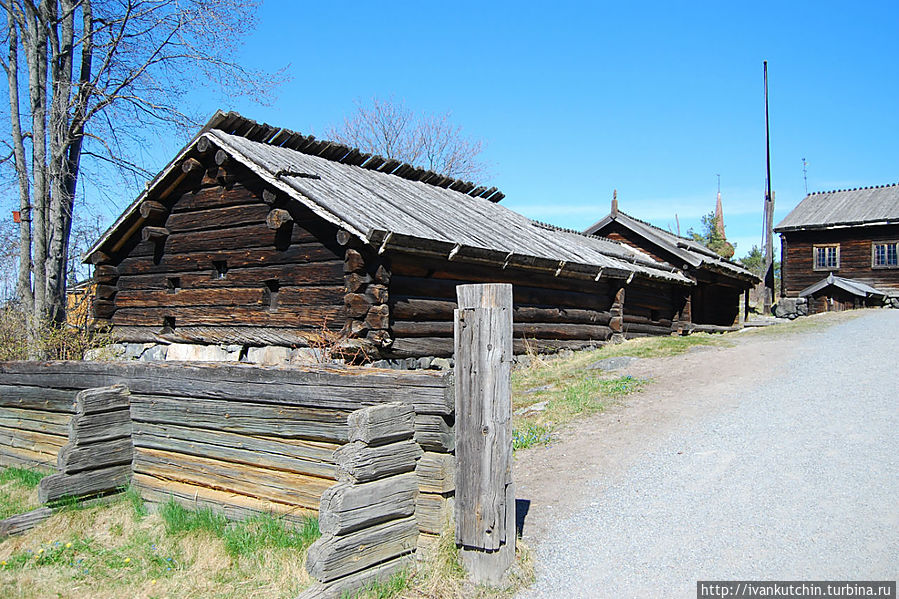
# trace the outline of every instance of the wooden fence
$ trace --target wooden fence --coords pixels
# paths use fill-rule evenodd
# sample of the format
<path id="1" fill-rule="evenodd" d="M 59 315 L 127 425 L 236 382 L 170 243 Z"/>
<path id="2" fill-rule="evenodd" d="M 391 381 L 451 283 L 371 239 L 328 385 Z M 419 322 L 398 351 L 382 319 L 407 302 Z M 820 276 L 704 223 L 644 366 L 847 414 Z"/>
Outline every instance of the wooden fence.
<path id="1" fill-rule="evenodd" d="M 356 409 L 398 401 L 414 408 L 414 440 L 425 452 L 416 471 L 421 491 L 415 507 L 423 544 L 433 543 L 453 505 L 454 393 L 452 375 L 428 371 L 412 372 L 320 367 L 295 368 L 213 364 L 82 362 L 0 362 L 0 463 L 56 467 L 58 453 L 69 440 L 69 423 L 75 413 L 75 396 L 82 390 L 121 384 L 130 391 L 130 415 L 134 453 L 132 483 L 149 502 L 160 502 L 172 497 L 194 506 L 210 506 L 236 519 L 257 512 L 277 513 L 293 520 L 318 510 L 321 494 L 337 480 L 338 466 L 333 453 L 348 440 L 347 416 Z"/>

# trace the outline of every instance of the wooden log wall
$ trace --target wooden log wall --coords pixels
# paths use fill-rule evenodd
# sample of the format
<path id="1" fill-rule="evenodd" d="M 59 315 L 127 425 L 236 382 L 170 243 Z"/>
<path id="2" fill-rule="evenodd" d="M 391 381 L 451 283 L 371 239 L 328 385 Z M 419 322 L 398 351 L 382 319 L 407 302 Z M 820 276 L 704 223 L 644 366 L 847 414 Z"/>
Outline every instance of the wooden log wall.
<path id="1" fill-rule="evenodd" d="M 130 390 L 130 423 L 134 449 L 133 483 L 149 502 L 160 502 L 172 497 L 194 506 L 209 506 L 237 519 L 259 511 L 276 512 L 293 519 L 318 509 L 320 496 L 337 478 L 338 467 L 332 454 L 348 441 L 347 416 L 356 409 L 398 401 L 413 408 L 414 440 L 406 443 L 409 452 L 417 454 L 423 447 L 428 466 L 414 476 L 429 497 L 416 517 L 423 535 L 440 533 L 438 523 L 452 497 L 451 461 L 454 448 L 454 394 L 451 374 L 428 371 L 385 371 L 355 368 L 284 368 L 243 365 L 123 362 L 0 362 L 0 408 L 7 417 L 0 430 L 0 463 L 55 464 L 60 448 L 68 442 L 68 423 L 75 411 L 73 404 L 79 390 L 121 384 Z M 117 441 L 103 437 L 109 433 L 96 418 L 91 426 L 80 433 L 87 441 Z M 89 453 L 74 451 L 68 454 L 69 462 L 83 464 Z M 50 433 L 30 430 L 47 424 L 49 419 L 54 427 Z M 363 473 L 368 465 L 364 461 L 348 467 Z"/>
<path id="2" fill-rule="evenodd" d="M 361 248 L 355 243 L 346 248 L 344 258 L 344 283 L 346 294 L 344 298 L 346 321 L 344 329 L 350 336 L 367 340 L 375 353 L 391 343 L 389 330 L 390 318 L 390 309 L 388 303 L 388 292 L 391 276 L 388 262 L 368 248 Z M 338 242 L 347 243 L 350 238 L 348 233 L 341 231 L 337 235 Z"/>
<path id="3" fill-rule="evenodd" d="M 676 301 L 677 293 L 673 291 L 670 285 L 659 284 L 635 278 L 624 287 L 624 302 L 622 320 L 622 334 L 627 339 L 646 336 L 669 335 L 678 328 L 674 320 L 679 311 L 680 305 Z M 688 288 L 681 288 L 681 293 L 689 293 Z"/>
<path id="4" fill-rule="evenodd" d="M 132 441 L 132 425 L 129 407 L 130 393 L 122 384 L 108 387 L 92 388 L 77 392 L 75 399 L 75 413 L 70 421 L 68 429 L 68 442 L 59 452 L 57 462 L 58 473 L 43 478 L 40 482 L 38 493 L 40 503 L 54 502 L 66 496 L 81 497 L 110 493 L 130 484 L 132 475 L 133 446 Z"/>
<path id="5" fill-rule="evenodd" d="M 784 294 L 789 297 L 796 297 L 802 290 L 826 277 L 831 271 L 836 276 L 858 280 L 884 291 L 899 290 L 899 268 L 872 268 L 872 243 L 877 242 L 896 242 L 899 238 L 899 225 L 884 225 L 886 226 L 845 228 L 830 230 L 789 232 L 781 234 L 782 242 L 786 249 L 783 253 L 784 263 L 782 267 L 783 287 Z M 839 269 L 814 270 L 813 251 L 814 245 L 839 244 Z"/>
<path id="6" fill-rule="evenodd" d="M 550 351 L 566 348 L 580 348 L 604 343 L 610 339 L 613 332 L 609 325 L 612 318 L 610 310 L 617 287 L 604 278 L 599 281 L 572 280 L 515 269 L 471 265 L 396 254 L 391 257 L 391 273 L 388 302 L 391 314 L 390 332 L 394 340 L 389 352 L 396 357 L 438 356 L 451 357 L 453 352 L 453 311 L 456 307 L 456 286 L 461 284 L 493 282 L 513 283 L 514 303 L 514 352 L 519 355 L 529 350 Z"/>
<path id="7" fill-rule="evenodd" d="M 154 342 L 159 334 L 170 341 L 264 345 L 306 345 L 306 333 L 324 328 L 340 330 L 344 324 L 344 253 L 335 238 L 337 230 L 307 209 L 262 186 L 255 174 L 227 160 L 218 165 L 209 151 L 185 162 L 186 177 L 165 197 L 146 199 L 140 207 L 141 219 L 131 237 L 120 239 L 121 247 L 95 256 L 98 291 L 93 307 L 97 324 L 112 324 L 123 341 Z"/>
<path id="8" fill-rule="evenodd" d="M 339 483 L 328 488 L 322 496 L 319 517 L 321 536 L 308 550 L 305 567 L 316 583 L 299 596 L 304 599 L 344 596 L 378 579 L 385 579 L 395 572 L 410 565 L 418 543 L 418 524 L 415 517 L 418 484 L 414 470 L 422 451 L 413 440 L 415 414 L 411 405 L 396 402 L 354 411 L 348 417 L 348 443 L 335 452 L 335 460 L 340 466 L 338 475 Z"/>

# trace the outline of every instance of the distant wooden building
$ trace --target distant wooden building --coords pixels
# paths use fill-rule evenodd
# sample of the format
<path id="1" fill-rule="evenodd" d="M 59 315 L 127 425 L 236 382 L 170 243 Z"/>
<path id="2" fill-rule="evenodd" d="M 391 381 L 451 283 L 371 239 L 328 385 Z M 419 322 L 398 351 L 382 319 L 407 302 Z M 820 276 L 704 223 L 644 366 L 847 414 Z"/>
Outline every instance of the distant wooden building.
<path id="1" fill-rule="evenodd" d="M 450 356 L 453 342 L 452 318 L 457 284 L 475 282 L 514 283 L 516 352 L 601 344 L 616 335 L 631 337 L 683 330 L 684 306 L 693 282 L 676 269 L 613 242 L 537 223 L 498 204 L 504 194 L 350 148 L 252 121 L 233 113 L 217 113 L 200 133 L 170 163 L 89 251 L 87 259 L 96 265 L 95 317 L 125 341 L 142 342 L 303 346 L 320 339 L 323 328 L 342 333 L 348 344 L 363 345 L 372 357 Z"/>
<path id="2" fill-rule="evenodd" d="M 899 184 L 884 186 L 811 193 L 773 229 L 781 235 L 782 275 L 782 295 L 786 297 L 811 297 L 810 312 L 816 312 L 882 304 L 883 295 L 899 296 Z"/>
<path id="3" fill-rule="evenodd" d="M 616 197 L 609 214 L 586 230 L 585 234 L 600 236 L 628 245 L 663 263 L 679 269 L 695 283 L 685 310 L 695 329 L 715 330 L 719 327 L 730 327 L 739 324 L 742 306 L 744 310 L 750 288 L 759 282 L 758 277 L 743 267 L 723 258 L 708 248 L 692 240 L 681 237 L 619 211 Z"/>

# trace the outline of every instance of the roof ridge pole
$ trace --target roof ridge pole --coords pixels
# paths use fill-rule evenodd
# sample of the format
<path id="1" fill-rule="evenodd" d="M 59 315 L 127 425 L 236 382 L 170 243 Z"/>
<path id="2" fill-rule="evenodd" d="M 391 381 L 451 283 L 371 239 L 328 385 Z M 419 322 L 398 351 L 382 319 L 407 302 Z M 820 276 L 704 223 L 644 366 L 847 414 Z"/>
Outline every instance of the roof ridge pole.
<path id="1" fill-rule="evenodd" d="M 768 95 L 768 76 L 767 61 L 763 61 L 764 77 L 766 145 L 766 190 L 764 207 L 765 238 L 766 242 L 765 253 L 765 267 L 764 284 L 765 288 L 763 310 L 764 314 L 770 315 L 774 298 L 773 235 L 774 195 L 772 191 L 770 159 L 770 141 Z"/>

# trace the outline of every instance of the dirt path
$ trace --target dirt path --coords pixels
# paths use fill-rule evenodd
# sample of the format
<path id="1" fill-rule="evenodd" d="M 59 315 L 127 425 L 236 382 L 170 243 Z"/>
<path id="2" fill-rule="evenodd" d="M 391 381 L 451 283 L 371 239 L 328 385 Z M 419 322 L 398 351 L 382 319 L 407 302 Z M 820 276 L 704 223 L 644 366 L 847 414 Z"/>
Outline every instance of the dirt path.
<path id="1" fill-rule="evenodd" d="M 803 327 L 798 331 L 761 335 L 747 333 L 733 337 L 733 347 L 695 351 L 679 357 L 637 362 L 629 373 L 653 378 L 653 384 L 623 405 L 573 427 L 552 447 L 518 453 L 516 466 L 517 496 L 532 502 L 524 524 L 524 538 L 537 552 L 537 582 L 520 596 L 524 598 L 695 597 L 697 580 L 894 580 L 899 556 L 899 411 L 896 403 L 899 391 L 894 372 L 899 351 L 899 311 L 874 310 L 827 317 L 834 326 Z"/>

